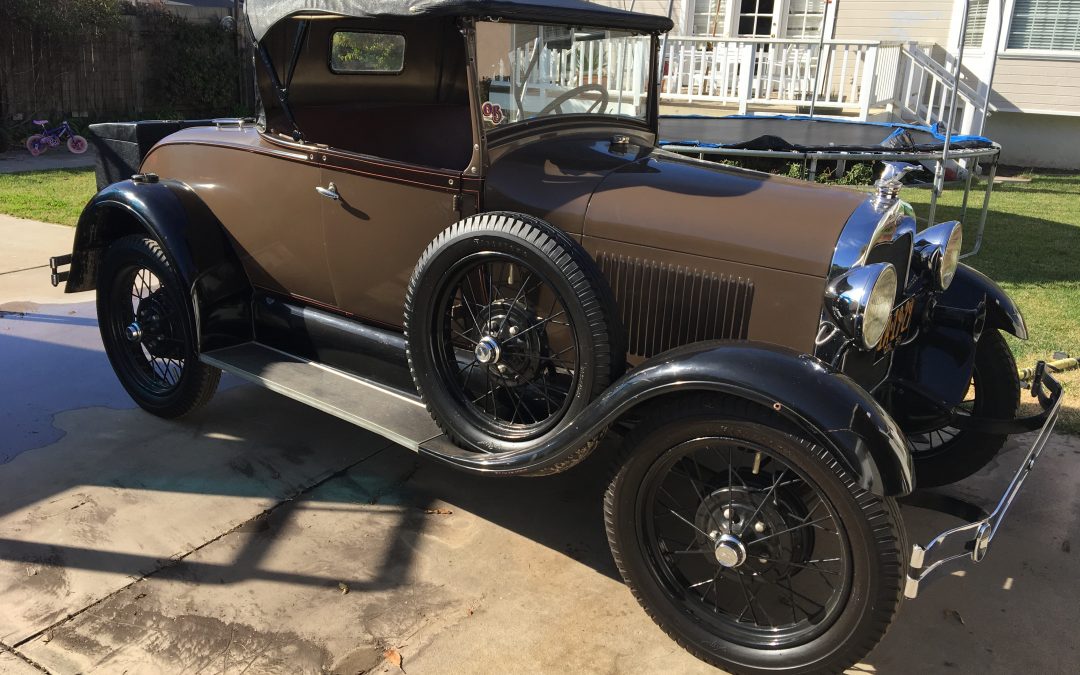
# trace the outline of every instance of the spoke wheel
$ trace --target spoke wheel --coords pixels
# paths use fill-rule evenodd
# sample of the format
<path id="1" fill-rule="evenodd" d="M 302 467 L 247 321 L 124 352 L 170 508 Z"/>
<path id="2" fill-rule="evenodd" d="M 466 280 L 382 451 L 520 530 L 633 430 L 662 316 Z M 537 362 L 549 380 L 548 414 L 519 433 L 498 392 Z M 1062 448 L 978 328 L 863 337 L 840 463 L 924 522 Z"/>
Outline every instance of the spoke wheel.
<path id="1" fill-rule="evenodd" d="M 416 386 L 435 422 L 461 447 L 482 452 L 512 452 L 542 441 L 574 417 L 620 375 L 625 363 L 625 345 L 611 292 L 594 262 L 575 240 L 546 222 L 521 214 L 493 213 L 470 217 L 440 233 L 421 257 L 408 286 L 405 307 L 405 329 L 409 363 Z"/>
<path id="2" fill-rule="evenodd" d="M 650 469 L 639 497 L 644 554 L 655 560 L 657 576 L 673 603 L 679 604 L 727 641 L 755 648 L 779 648 L 806 643 L 829 628 L 842 609 L 850 590 L 850 554 L 847 536 L 833 507 L 824 493 L 799 470 L 768 447 L 735 438 L 710 437 L 691 440 L 672 448 Z"/>
<path id="3" fill-rule="evenodd" d="M 918 428 L 909 430 L 908 438 L 912 445 L 917 485 L 921 487 L 932 487 L 952 483 L 972 475 L 991 461 L 1005 444 L 1008 436 L 984 433 L 974 429 L 961 430 L 945 422 L 938 424 L 920 424 Z M 993 419 L 1012 419 L 1017 412 L 1019 401 L 1019 381 L 1015 362 L 1008 344 L 999 331 L 990 329 L 983 334 L 976 344 L 975 360 L 971 380 L 963 400 L 954 410 L 954 414 Z"/>
<path id="4" fill-rule="evenodd" d="M 186 414 L 206 403 L 216 390 L 221 372 L 200 362 L 195 342 L 194 320 L 188 296 L 157 242 L 134 234 L 115 241 L 105 253 L 98 277 L 98 320 L 106 352 L 121 383 L 138 405 L 157 415 L 172 418 Z"/>
<path id="5" fill-rule="evenodd" d="M 907 546 L 896 502 L 864 491 L 830 451 L 804 437 L 782 417 L 745 401 L 718 396 L 687 395 L 654 404 L 626 439 L 605 497 L 605 524 L 616 566 L 638 601 L 659 626 L 695 656 L 733 673 L 840 672 L 864 657 L 881 638 L 900 604 Z"/>
<path id="6" fill-rule="evenodd" d="M 518 256 L 491 252 L 471 255 L 450 270 L 451 282 L 447 284 L 438 305 L 441 309 L 432 346 L 437 351 L 436 366 L 445 387 L 455 396 L 472 423 L 502 434 L 541 434 L 561 419 L 570 403 L 580 375 L 579 346 L 581 339 L 565 300 L 546 277 Z"/>

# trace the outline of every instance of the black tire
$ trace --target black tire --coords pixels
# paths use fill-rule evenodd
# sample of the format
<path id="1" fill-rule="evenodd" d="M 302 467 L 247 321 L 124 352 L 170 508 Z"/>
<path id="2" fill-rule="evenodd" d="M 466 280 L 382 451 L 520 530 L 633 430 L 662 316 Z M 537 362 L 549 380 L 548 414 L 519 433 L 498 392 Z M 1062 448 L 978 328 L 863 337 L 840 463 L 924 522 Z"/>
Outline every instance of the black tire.
<path id="1" fill-rule="evenodd" d="M 464 448 L 488 452 L 504 452 L 541 439 L 572 419 L 622 373 L 625 363 L 625 345 L 611 293 L 594 261 L 574 240 L 560 230 L 536 218 L 520 214 L 488 213 L 461 220 L 437 236 L 420 258 L 407 289 L 404 320 L 408 359 L 414 382 L 434 420 L 447 435 Z"/>
<path id="2" fill-rule="evenodd" d="M 140 407 L 159 417 L 176 418 L 190 413 L 206 404 L 216 391 L 221 371 L 199 361 L 196 345 L 195 321 L 189 298 L 159 243 L 141 235 L 130 235 L 114 241 L 104 254 L 97 281 L 97 307 L 100 331 L 107 356 L 123 387 Z M 129 328 L 138 325 L 137 337 L 129 334 Z"/>
<path id="3" fill-rule="evenodd" d="M 908 435 L 912 444 L 917 486 L 921 488 L 941 486 L 959 481 L 972 475 L 991 462 L 1005 444 L 1008 436 L 971 430 L 960 430 L 946 426 L 941 428 Z M 1019 406 L 1020 384 L 1014 357 L 1005 339 L 999 331 L 989 328 L 976 343 L 975 360 L 971 385 L 962 408 L 979 417 L 995 419 L 1014 419 Z"/>
<path id="4" fill-rule="evenodd" d="M 865 657 L 885 633 L 901 603 L 906 567 L 906 537 L 895 499 L 878 497 L 860 488 L 828 451 L 803 437 L 770 412 L 746 402 L 717 397 L 698 396 L 676 398 L 653 409 L 627 439 L 604 499 L 606 532 L 616 564 L 625 582 L 650 617 L 676 642 L 701 660 L 734 673 L 799 673 L 840 672 Z M 718 539 L 724 532 L 739 539 L 743 560 L 734 566 L 721 565 Z M 739 451 L 756 457 L 757 473 L 740 461 Z M 811 494 L 821 500 L 812 509 L 801 502 Z M 821 558 L 819 552 L 831 546 L 837 558 Z M 771 487 L 758 503 L 753 491 L 762 491 Z M 692 539 L 685 549 L 675 536 Z M 830 533 L 822 512 L 836 525 Z M 790 538 L 790 551 L 785 554 L 785 542 L 781 536 Z M 764 555 L 778 546 L 774 559 Z M 690 584 L 703 569 L 702 581 Z M 811 598 L 813 584 L 822 589 Z M 698 500 L 694 511 L 685 508 Z"/>

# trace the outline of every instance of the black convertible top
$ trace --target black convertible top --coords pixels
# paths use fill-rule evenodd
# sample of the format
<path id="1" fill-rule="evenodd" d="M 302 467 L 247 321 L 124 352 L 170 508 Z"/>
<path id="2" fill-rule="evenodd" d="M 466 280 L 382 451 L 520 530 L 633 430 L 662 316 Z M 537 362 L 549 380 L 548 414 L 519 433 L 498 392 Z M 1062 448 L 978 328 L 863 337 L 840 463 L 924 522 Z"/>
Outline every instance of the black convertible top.
<path id="1" fill-rule="evenodd" d="M 613 28 L 650 32 L 666 32 L 673 27 L 671 20 L 662 16 L 632 12 L 600 5 L 584 0 L 246 0 L 246 10 L 256 40 L 260 40 L 275 23 L 293 14 L 324 14 L 366 18 L 445 16 L 488 17 L 539 23 L 564 23 L 596 27 Z"/>

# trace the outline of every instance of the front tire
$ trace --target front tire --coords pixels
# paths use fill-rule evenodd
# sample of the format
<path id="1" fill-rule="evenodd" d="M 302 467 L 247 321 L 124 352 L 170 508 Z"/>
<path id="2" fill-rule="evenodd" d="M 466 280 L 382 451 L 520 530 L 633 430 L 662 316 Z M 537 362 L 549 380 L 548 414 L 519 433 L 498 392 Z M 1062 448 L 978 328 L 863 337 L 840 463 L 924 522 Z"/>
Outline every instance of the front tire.
<path id="1" fill-rule="evenodd" d="M 936 487 L 956 482 L 970 476 L 988 464 L 1004 446 L 1008 436 L 981 432 L 976 429 L 962 430 L 945 425 L 940 427 L 909 434 L 916 475 L 916 485 L 920 487 Z M 991 419 L 1013 419 L 1018 411 L 1020 386 L 1016 363 L 1006 340 L 998 330 L 987 329 L 976 343 L 975 359 L 972 378 L 965 400 L 958 407 L 957 413 Z"/>
<path id="2" fill-rule="evenodd" d="M 104 254 L 97 282 L 97 306 L 100 331 L 107 356 L 123 387 L 138 405 L 152 414 L 165 418 L 181 417 L 205 405 L 215 393 L 220 377 L 220 371 L 199 361 L 195 337 L 195 323 L 190 301 L 159 243 L 141 235 L 130 235 L 114 241 Z"/>
<path id="3" fill-rule="evenodd" d="M 619 465 L 605 496 L 605 524 L 615 562 L 631 591 L 652 619 L 680 645 L 709 664 L 737 673 L 794 673 L 839 672 L 863 658 L 883 636 L 900 604 L 907 543 L 895 501 L 865 492 L 827 450 L 786 427 L 784 421 L 748 403 L 721 398 L 702 397 L 675 399 L 652 410 L 628 438 Z"/>
<path id="4" fill-rule="evenodd" d="M 69 151 L 74 154 L 81 154 L 85 153 L 88 147 L 88 144 L 85 138 L 79 135 L 72 135 L 67 141 L 67 147 Z"/>

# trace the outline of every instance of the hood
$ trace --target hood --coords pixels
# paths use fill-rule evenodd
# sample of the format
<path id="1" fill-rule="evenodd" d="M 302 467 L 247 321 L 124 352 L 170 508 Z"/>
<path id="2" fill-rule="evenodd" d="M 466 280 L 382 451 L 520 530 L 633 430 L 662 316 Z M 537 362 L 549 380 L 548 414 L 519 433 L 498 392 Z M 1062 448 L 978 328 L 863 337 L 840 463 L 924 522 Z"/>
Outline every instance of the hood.
<path id="1" fill-rule="evenodd" d="M 609 172 L 595 190 L 586 212 L 584 235 L 594 237 L 821 277 L 826 276 L 841 230 L 856 208 L 868 198 L 866 194 L 855 190 L 826 186 L 715 164 L 658 150 Z"/>

